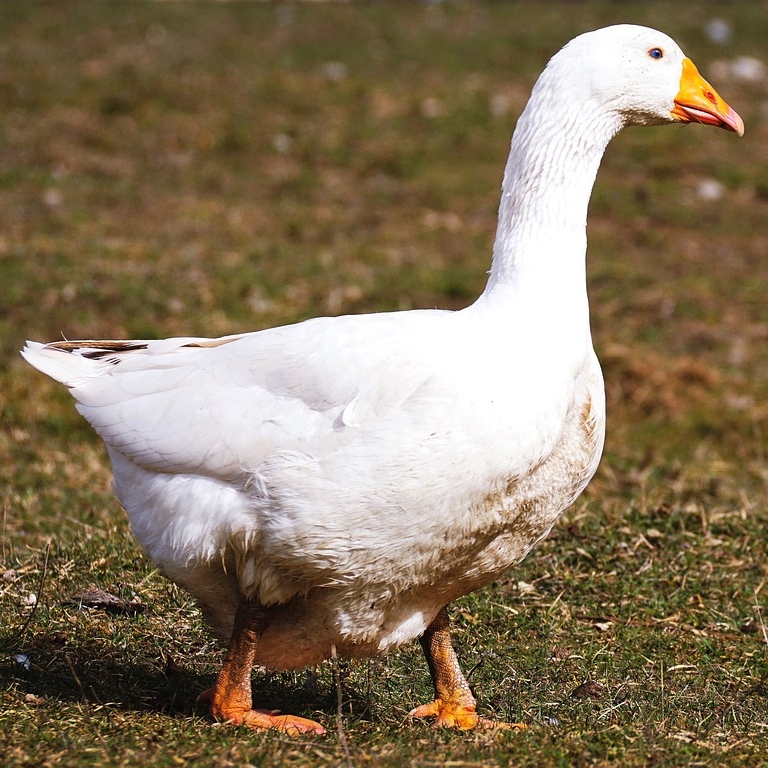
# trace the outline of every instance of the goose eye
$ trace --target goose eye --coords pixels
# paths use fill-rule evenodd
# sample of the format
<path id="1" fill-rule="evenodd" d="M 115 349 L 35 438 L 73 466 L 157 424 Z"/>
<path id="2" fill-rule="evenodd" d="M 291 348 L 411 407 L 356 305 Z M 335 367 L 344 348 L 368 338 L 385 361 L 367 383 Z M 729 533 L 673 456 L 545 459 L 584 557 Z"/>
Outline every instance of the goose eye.
<path id="1" fill-rule="evenodd" d="M 652 58 L 659 59 L 663 58 L 664 54 L 662 49 L 658 48 L 653 48 L 648 51 L 648 55 Z"/>

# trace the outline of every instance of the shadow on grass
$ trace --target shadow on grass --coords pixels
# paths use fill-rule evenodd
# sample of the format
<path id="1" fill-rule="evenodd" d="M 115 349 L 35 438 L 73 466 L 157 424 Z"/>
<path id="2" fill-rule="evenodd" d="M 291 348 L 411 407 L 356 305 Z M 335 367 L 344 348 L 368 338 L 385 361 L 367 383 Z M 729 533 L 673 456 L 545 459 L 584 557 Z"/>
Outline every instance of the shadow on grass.
<path id="1" fill-rule="evenodd" d="M 152 712 L 181 717 L 209 714 L 207 705 L 196 703 L 197 696 L 215 682 L 215 674 L 199 674 L 186 667 L 183 662 L 169 657 L 154 659 L 136 647 L 132 648 L 118 641 L 114 644 L 104 641 L 73 641 L 60 632 L 39 631 L 35 635 L 20 641 L 17 633 L 0 634 L 0 648 L 4 662 L 0 668 L 0 680 L 5 690 L 15 690 L 34 704 L 44 699 L 65 702 L 82 702 L 96 706 L 107 706 L 138 713 Z M 336 708 L 336 693 L 312 670 L 297 673 L 257 672 L 253 676 L 253 700 L 256 707 L 280 710 L 307 717 L 316 712 L 331 714 Z"/>

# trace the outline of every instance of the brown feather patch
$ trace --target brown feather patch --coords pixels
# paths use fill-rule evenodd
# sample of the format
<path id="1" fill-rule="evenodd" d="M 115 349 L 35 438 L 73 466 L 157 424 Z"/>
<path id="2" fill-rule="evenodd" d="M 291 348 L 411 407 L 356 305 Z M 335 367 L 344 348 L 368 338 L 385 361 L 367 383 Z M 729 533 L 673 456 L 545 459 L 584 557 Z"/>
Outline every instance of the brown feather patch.
<path id="1" fill-rule="evenodd" d="M 68 352 L 75 352 L 84 349 L 89 349 L 93 351 L 84 353 L 83 356 L 92 359 L 100 359 L 113 353 L 128 352 L 147 348 L 147 344 L 142 342 L 126 341 L 106 341 L 87 340 L 83 341 L 71 341 L 53 342 L 46 346 Z"/>

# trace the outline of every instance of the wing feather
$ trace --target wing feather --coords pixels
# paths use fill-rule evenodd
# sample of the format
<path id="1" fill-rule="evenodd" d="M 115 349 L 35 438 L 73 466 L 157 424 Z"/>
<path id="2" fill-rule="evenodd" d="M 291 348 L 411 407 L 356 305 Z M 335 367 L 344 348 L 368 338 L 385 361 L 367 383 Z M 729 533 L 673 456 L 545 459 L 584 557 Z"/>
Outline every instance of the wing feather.
<path id="1" fill-rule="evenodd" d="M 29 342 L 23 353 L 30 363 L 69 386 L 81 412 L 111 449 L 117 450 L 139 466 L 156 471 L 202 474 L 229 479 L 253 468 L 277 452 L 296 451 L 312 455 L 342 445 L 397 408 L 421 386 L 427 374 L 428 337 L 414 332 L 413 319 L 441 313 L 411 313 L 407 334 L 400 313 L 317 319 L 290 326 L 219 339 L 184 338 L 153 341 L 62 343 L 47 346 Z"/>

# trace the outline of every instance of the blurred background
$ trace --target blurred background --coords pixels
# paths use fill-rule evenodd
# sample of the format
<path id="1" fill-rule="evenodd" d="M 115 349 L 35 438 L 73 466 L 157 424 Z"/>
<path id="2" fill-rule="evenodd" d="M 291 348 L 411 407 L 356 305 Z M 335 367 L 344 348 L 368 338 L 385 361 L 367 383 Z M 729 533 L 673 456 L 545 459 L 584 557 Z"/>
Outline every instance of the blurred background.
<path id="1" fill-rule="evenodd" d="M 626 131 L 610 146 L 594 192 L 589 223 L 589 274 L 595 342 L 606 369 L 612 419 L 608 445 L 639 459 L 618 422 L 652 418 L 647 449 L 690 454 L 691 428 L 724 438 L 718 450 L 745 460 L 760 452 L 754 436 L 765 420 L 768 252 L 768 90 L 767 59 L 768 4 L 556 2 L 460 3 L 6 3 L 0 9 L 0 402 L 4 427 L 79 426 L 66 393 L 26 367 L 16 353 L 24 339 L 214 336 L 331 314 L 429 307 L 463 307 L 480 294 L 489 265 L 500 183 L 512 130 L 536 77 L 553 52 L 578 32 L 624 21 L 657 26 L 675 37 L 748 126 L 744 139 L 700 127 Z M 730 419 L 745 420 L 750 432 L 720 436 Z"/>
<path id="2" fill-rule="evenodd" d="M 110 564 L 76 577 L 82 562 L 132 563 L 139 555 L 111 495 L 105 454 L 62 388 L 26 366 L 17 354 L 24 340 L 221 335 L 330 314 L 467 305 L 482 291 L 490 261 L 500 184 L 512 130 L 537 76 L 555 50 L 580 32 L 621 21 L 654 26 L 673 36 L 747 125 L 744 137 L 698 126 L 625 131 L 609 148 L 594 193 L 590 211 L 588 270 L 595 344 L 607 377 L 609 423 L 605 460 L 594 484 L 523 576 L 533 581 L 538 568 L 568 582 L 574 568 L 592 574 L 640 535 L 656 559 L 637 587 L 646 596 L 671 573 L 696 572 L 703 561 L 723 565 L 716 582 L 695 593 L 715 606 L 701 608 L 689 593 L 679 606 L 690 624 L 725 621 L 738 639 L 740 626 L 757 626 L 765 572 L 766 435 L 768 423 L 768 2 L 543 2 L 281 3 L 242 2 L 10 2 L 0 3 L 0 505 L 3 511 L 2 552 L 9 578 L 3 595 L 12 625 L 24 623 L 23 594 L 41 574 L 41 552 L 51 537 L 70 570 L 48 583 L 54 594 L 75 582 L 123 580 Z M 168 599 L 162 580 L 143 566 L 130 589 Z M 692 557 L 675 571 L 674 558 L 683 550 Z"/>

